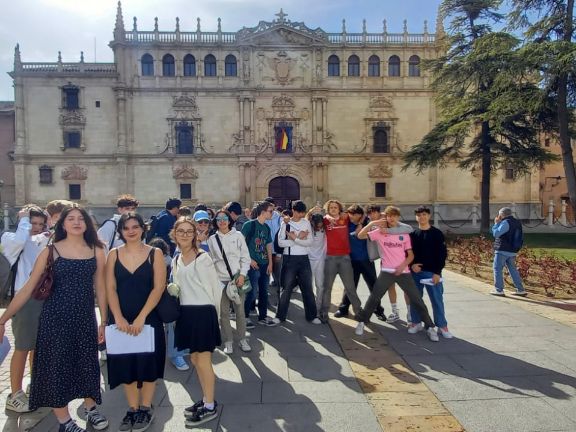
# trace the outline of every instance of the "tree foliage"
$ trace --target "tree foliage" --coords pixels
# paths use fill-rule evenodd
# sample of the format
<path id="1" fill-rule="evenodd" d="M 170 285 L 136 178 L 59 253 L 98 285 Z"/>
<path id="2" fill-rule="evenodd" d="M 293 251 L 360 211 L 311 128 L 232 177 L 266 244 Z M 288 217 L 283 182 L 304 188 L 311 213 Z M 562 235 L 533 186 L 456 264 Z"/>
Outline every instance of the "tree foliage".
<path id="1" fill-rule="evenodd" d="M 538 163 L 552 160 L 554 156 L 540 146 L 538 134 L 541 130 L 553 128 L 551 117 L 552 111 L 547 97 L 535 83 L 533 78 L 523 65 L 523 59 L 518 54 L 519 40 L 509 33 L 492 31 L 491 24 L 500 21 L 503 17 L 496 11 L 501 2 L 497 0 L 444 0 L 440 11 L 451 21 L 446 39 L 445 54 L 423 64 L 432 73 L 432 87 L 435 92 L 440 118 L 438 122 L 422 141 L 405 154 L 405 170 L 412 165 L 419 172 L 431 167 L 455 164 L 462 169 L 480 168 L 482 177 L 481 190 L 481 207 L 482 231 L 488 230 L 489 219 L 490 173 L 504 167 L 513 167 L 516 175 L 527 173 Z"/>

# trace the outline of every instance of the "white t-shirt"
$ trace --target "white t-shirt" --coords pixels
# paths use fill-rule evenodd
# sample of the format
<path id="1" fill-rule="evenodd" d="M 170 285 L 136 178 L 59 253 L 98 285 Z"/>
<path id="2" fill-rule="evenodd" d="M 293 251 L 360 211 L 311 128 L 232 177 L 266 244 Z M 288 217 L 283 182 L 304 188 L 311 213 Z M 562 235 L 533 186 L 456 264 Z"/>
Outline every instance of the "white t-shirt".
<path id="1" fill-rule="evenodd" d="M 312 239 L 312 243 L 308 250 L 309 252 L 309 260 L 324 260 L 326 257 L 327 246 L 325 233 L 322 229 L 322 231 L 315 231 L 311 233 Z"/>

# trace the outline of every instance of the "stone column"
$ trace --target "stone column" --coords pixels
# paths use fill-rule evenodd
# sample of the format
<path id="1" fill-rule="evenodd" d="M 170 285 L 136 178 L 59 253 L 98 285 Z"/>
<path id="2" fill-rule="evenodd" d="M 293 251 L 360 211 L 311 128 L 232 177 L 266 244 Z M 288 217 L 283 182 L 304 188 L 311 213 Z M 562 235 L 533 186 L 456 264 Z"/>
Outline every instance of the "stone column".
<path id="1" fill-rule="evenodd" d="M 239 166 L 239 199 L 240 203 L 244 206 L 247 206 L 246 197 L 246 188 L 245 169 L 245 165 L 246 164 L 242 163 Z"/>
<path id="2" fill-rule="evenodd" d="M 25 169 L 25 162 L 23 156 L 27 151 L 25 128 L 24 97 L 24 92 L 22 78 L 16 77 L 14 81 L 15 103 L 15 159 L 14 163 L 15 187 L 15 204 L 20 207 L 27 202 L 26 195 L 26 185 L 27 185 Z"/>
<path id="3" fill-rule="evenodd" d="M 316 145 L 317 140 L 316 131 L 316 99 L 312 98 L 311 115 L 311 124 L 312 132 L 311 136 L 312 140 L 312 146 Z"/>
<path id="4" fill-rule="evenodd" d="M 249 163 L 250 175 L 250 190 L 249 194 L 250 200 L 250 204 L 252 204 L 257 198 L 257 178 L 256 165 L 255 163 L 251 163 L 250 165 Z"/>

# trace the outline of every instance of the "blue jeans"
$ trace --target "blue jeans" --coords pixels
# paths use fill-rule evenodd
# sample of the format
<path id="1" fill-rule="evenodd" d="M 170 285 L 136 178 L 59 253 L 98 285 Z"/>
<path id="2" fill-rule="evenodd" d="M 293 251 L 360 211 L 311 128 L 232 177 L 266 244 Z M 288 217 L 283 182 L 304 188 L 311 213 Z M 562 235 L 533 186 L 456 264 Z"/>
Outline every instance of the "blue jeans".
<path id="1" fill-rule="evenodd" d="M 165 324 L 166 336 L 167 343 L 166 349 L 167 347 L 167 357 L 172 359 L 178 356 L 184 356 L 189 354 L 189 350 L 178 351 L 175 346 L 174 335 L 175 322 Z"/>
<path id="2" fill-rule="evenodd" d="M 245 308 L 245 316 L 249 317 L 250 310 L 257 296 L 258 296 L 258 319 L 262 320 L 267 317 L 268 297 L 268 290 L 270 279 L 270 277 L 267 273 L 267 264 L 260 264 L 258 270 L 250 269 L 248 272 L 248 277 L 252 286 L 252 290 L 247 294 L 244 306 Z"/>
<path id="3" fill-rule="evenodd" d="M 443 300 L 443 294 L 444 290 L 442 281 L 435 285 L 425 285 L 432 307 L 435 325 L 441 328 L 447 327 L 447 323 L 445 315 L 445 310 Z M 412 276 L 417 287 L 421 297 L 423 296 L 424 285 L 419 282 L 423 279 L 433 278 L 432 277 L 434 273 L 426 271 L 421 271 L 418 273 L 412 273 Z M 417 324 L 422 321 L 421 315 L 417 309 L 411 307 L 410 311 L 412 323 Z"/>
<path id="4" fill-rule="evenodd" d="M 515 265 L 515 259 L 516 255 L 503 254 L 496 251 L 494 257 L 493 265 L 494 279 L 494 285 L 497 291 L 502 292 L 504 289 L 503 267 L 506 266 L 513 281 L 514 286 L 518 292 L 523 292 L 524 289 L 521 277 Z"/>

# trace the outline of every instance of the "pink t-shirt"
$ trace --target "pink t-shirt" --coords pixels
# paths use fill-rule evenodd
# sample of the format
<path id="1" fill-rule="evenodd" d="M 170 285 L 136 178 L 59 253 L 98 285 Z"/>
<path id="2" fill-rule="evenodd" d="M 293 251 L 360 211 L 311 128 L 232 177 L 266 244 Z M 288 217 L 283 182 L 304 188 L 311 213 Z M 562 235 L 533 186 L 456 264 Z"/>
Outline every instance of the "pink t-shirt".
<path id="1" fill-rule="evenodd" d="M 412 249 L 411 242 L 409 234 L 382 234 L 380 230 L 378 229 L 368 233 L 369 238 L 377 243 L 379 252 L 381 259 L 381 266 L 384 271 L 394 269 L 404 261 L 406 257 L 406 251 Z M 408 265 L 402 273 L 410 273 L 409 266 Z"/>

